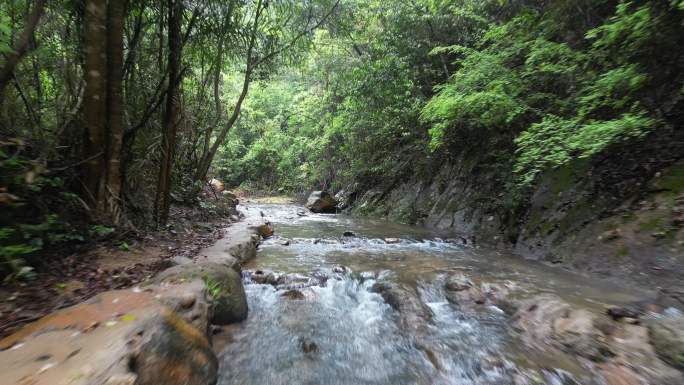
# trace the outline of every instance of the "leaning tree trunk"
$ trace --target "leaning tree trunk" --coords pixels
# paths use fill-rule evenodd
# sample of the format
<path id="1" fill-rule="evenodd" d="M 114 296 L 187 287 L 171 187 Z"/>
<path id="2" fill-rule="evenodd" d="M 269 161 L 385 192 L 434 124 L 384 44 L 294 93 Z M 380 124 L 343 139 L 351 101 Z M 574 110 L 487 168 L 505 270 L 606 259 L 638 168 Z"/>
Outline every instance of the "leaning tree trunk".
<path id="1" fill-rule="evenodd" d="M 106 30 L 106 0 L 86 0 L 85 9 L 85 33 L 84 38 L 85 56 L 85 67 L 84 71 L 85 83 L 83 109 L 83 115 L 85 130 L 84 151 L 83 156 L 85 161 L 82 176 L 84 200 L 90 205 L 92 217 L 98 217 L 104 206 L 104 201 L 102 191 L 102 176 L 105 172 L 104 164 L 106 141 L 106 82 L 105 78 L 107 70 L 105 43 L 107 37 Z"/>
<path id="2" fill-rule="evenodd" d="M 254 19 L 250 33 L 249 43 L 246 55 L 246 67 L 243 82 L 242 90 L 234 107 L 233 112 L 223 128 L 219 133 L 215 141 L 211 147 L 205 145 L 205 149 L 195 172 L 194 179 L 195 186 L 202 186 L 218 149 L 237 120 L 240 114 L 242 105 L 248 93 L 254 67 L 253 56 L 253 52 L 256 42 L 256 38 L 259 26 L 259 20 L 263 10 L 262 5 L 262 0 L 258 0 L 256 6 Z"/>
<path id="3" fill-rule="evenodd" d="M 113 224 L 119 225 L 123 216 L 121 194 L 122 182 L 121 159 L 124 128 L 123 117 L 124 112 L 123 101 L 123 51 L 124 23 L 126 0 L 110 1 L 108 2 L 107 17 L 107 102 L 108 138 L 106 177 L 104 192 L 107 213 Z"/>
<path id="4" fill-rule="evenodd" d="M 46 0 L 36 0 L 32 10 L 28 15 L 24 29 L 12 46 L 10 52 L 5 54 L 5 64 L 0 69 L 0 105 L 2 101 L 4 90 L 12 79 L 14 75 L 14 71 L 17 65 L 23 57 L 29 50 L 31 41 L 40 19 L 44 11 Z"/>
<path id="5" fill-rule="evenodd" d="M 171 172 L 172 172 L 177 128 L 179 120 L 178 92 L 180 80 L 181 36 L 181 24 L 182 2 L 178 0 L 168 0 L 168 21 L 169 25 L 168 40 L 169 49 L 168 58 L 168 91 L 166 97 L 166 108 L 163 120 L 162 154 L 155 201 L 155 217 L 159 225 L 166 225 L 170 204 Z"/>

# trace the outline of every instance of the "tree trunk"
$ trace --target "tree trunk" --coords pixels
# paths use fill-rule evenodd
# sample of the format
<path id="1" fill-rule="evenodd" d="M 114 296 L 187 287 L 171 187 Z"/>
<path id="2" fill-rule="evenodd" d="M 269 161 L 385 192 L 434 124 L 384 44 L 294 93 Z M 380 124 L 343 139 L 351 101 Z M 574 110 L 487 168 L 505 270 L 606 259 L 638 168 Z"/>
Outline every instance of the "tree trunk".
<path id="1" fill-rule="evenodd" d="M 105 77 L 107 70 L 105 46 L 106 37 L 106 0 L 87 0 L 85 7 L 85 28 L 84 43 L 86 56 L 84 74 L 86 84 L 84 91 L 84 113 L 83 117 L 85 128 L 83 180 L 84 194 L 84 199 L 90 206 L 92 215 L 96 216 L 102 209 L 104 205 L 102 190 L 102 180 L 101 176 L 105 173 L 104 158 L 106 151 L 106 82 Z"/>
<path id="2" fill-rule="evenodd" d="M 162 156 L 155 200 L 155 217 L 159 225 L 166 225 L 170 203 L 171 175 L 173 164 L 177 128 L 179 121 L 178 91 L 180 81 L 176 82 L 180 75 L 181 41 L 181 24 L 182 4 L 181 0 L 168 0 L 168 21 L 169 25 L 168 40 L 169 49 L 168 56 L 168 71 L 169 87 L 166 97 L 166 108 L 163 120 Z"/>
<path id="3" fill-rule="evenodd" d="M 122 0 L 113 1 L 109 0 L 107 14 L 107 103 L 108 135 L 106 180 L 104 192 L 106 205 L 105 209 L 113 224 L 119 225 L 122 218 L 122 208 L 121 189 L 122 185 L 121 158 L 124 127 L 123 120 L 124 116 L 123 77 L 123 52 L 124 24 L 126 1 Z"/>
<path id="4" fill-rule="evenodd" d="M 242 89 L 232 113 L 226 124 L 219 133 L 217 139 L 209 149 L 205 151 L 196 170 L 194 177 L 195 186 L 202 186 L 205 180 L 214 157 L 218 149 L 225 139 L 230 130 L 236 122 L 241 111 L 241 107 L 248 93 L 250 83 L 253 69 L 254 62 L 252 57 L 259 25 L 259 21 L 262 11 L 262 0 L 258 0 L 256 6 L 255 15 L 250 34 L 250 38 L 248 48 L 246 55 L 246 68 L 244 76 Z"/>
<path id="5" fill-rule="evenodd" d="M 0 70 L 0 104 L 2 103 L 3 95 L 5 89 L 9 83 L 13 78 L 14 71 L 17 65 L 29 49 L 31 41 L 40 19 L 44 11 L 46 0 L 37 0 L 27 18 L 24 29 L 19 37 L 12 46 L 12 52 L 5 54 L 5 64 Z"/>

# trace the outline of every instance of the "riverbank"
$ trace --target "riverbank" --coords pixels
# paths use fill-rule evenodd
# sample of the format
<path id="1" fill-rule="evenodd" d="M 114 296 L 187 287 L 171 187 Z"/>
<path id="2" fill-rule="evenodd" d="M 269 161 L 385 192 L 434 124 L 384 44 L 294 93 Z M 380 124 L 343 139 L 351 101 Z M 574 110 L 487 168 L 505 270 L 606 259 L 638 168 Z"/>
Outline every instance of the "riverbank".
<path id="1" fill-rule="evenodd" d="M 246 210 L 246 215 L 226 228 L 222 237 L 211 246 L 203 248 L 194 255 L 177 255 L 169 260 L 172 266 L 129 289 L 106 291 L 79 304 L 60 310 L 24 327 L 16 333 L 0 341 L 0 367 L 8 384 L 22 384 L 28 381 L 33 384 L 127 384 L 148 385 L 169 384 L 202 385 L 215 383 L 218 367 L 215 354 L 211 348 L 211 335 L 218 329 L 212 326 L 239 321 L 247 317 L 247 305 L 239 271 L 242 264 L 254 256 L 259 242 L 263 221 L 258 213 Z"/>
<path id="2" fill-rule="evenodd" d="M 649 172 L 615 171 L 621 159 L 612 157 L 610 162 L 591 164 L 587 172 L 576 170 L 557 170 L 546 173 L 523 205 L 514 206 L 506 192 L 487 175 L 478 174 L 464 166 L 445 164 L 431 175 L 413 177 L 408 180 L 389 181 L 367 190 L 353 185 L 343 191 L 342 198 L 352 215 L 384 218 L 444 231 L 471 244 L 500 248 L 524 258 L 571 270 L 651 288 L 662 287 L 663 301 L 684 308 L 684 162 L 676 162 L 666 167 L 644 163 L 639 166 L 650 167 Z M 637 160 L 626 157 L 633 164 Z"/>

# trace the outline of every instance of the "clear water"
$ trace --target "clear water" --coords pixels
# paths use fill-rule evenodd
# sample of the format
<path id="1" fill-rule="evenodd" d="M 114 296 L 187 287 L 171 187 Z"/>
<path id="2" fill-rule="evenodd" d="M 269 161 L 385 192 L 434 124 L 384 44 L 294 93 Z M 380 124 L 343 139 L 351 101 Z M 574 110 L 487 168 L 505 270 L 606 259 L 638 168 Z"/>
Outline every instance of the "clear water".
<path id="1" fill-rule="evenodd" d="M 301 289 L 305 299 L 295 300 L 282 296 L 283 290 L 245 280 L 250 310 L 248 320 L 227 330 L 228 340 L 220 354 L 221 385 L 271 384 L 276 385 L 310 384 L 359 385 L 520 384 L 521 372 L 535 371 L 535 380 L 550 384 L 594 383 L 577 364 L 521 349 L 507 329 L 505 316 L 498 308 L 461 309 L 448 303 L 442 288 L 448 273 L 464 272 L 476 281 L 522 282 L 534 291 L 554 293 L 588 306 L 633 301 L 642 295 L 582 276 L 507 256 L 492 250 L 483 250 L 441 240 L 447 235 L 389 222 L 336 215 L 297 215 L 301 208 L 293 205 L 264 205 L 249 206 L 243 210 L 262 212 L 275 226 L 276 236 L 262 243 L 256 259 L 245 268 L 316 276 L 325 275 L 330 277 L 323 286 L 315 285 Z M 423 309 L 416 314 L 400 314 L 371 289 L 376 282 L 388 282 L 402 287 Z M 398 244 L 386 244 L 384 237 L 401 238 Z M 345 231 L 355 232 L 353 237 L 342 236 Z M 346 271 L 332 270 L 340 265 L 347 267 Z M 289 239 L 290 245 L 282 245 L 284 239 Z"/>

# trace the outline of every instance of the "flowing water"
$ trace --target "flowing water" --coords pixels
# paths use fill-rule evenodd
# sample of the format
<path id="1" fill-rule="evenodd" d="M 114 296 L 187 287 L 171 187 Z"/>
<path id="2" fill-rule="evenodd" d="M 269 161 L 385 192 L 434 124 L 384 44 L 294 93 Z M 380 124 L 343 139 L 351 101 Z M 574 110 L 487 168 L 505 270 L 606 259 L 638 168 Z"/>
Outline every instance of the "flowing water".
<path id="1" fill-rule="evenodd" d="M 250 205 L 246 210 L 260 212 L 275 225 L 276 236 L 263 242 L 256 257 L 245 269 L 288 273 L 304 282 L 318 280 L 318 285 L 300 285 L 301 299 L 283 297 L 284 290 L 269 284 L 258 284 L 245 277 L 249 308 L 248 320 L 228 329 L 229 339 L 220 353 L 221 385 L 277 384 L 282 385 L 309 384 L 369 385 L 514 384 L 524 371 L 534 370 L 536 383 L 557 384 L 594 383 L 576 363 L 523 349 L 508 330 L 504 313 L 493 305 L 464 310 L 447 302 L 443 288 L 445 279 L 449 274 L 463 272 L 476 281 L 522 283 L 536 291 L 558 294 L 568 301 L 599 307 L 604 303 L 620 304 L 639 299 L 640 294 L 568 272 L 455 242 L 441 240 L 445 236 L 425 229 L 376 220 L 352 218 L 341 215 L 297 215 L 302 209 L 298 205 Z M 425 311 L 412 318 L 400 314 L 373 289 L 379 281 L 407 288 Z M 399 243 L 387 244 L 385 237 L 400 238 Z M 343 236 L 345 231 L 352 231 L 354 236 Z"/>

